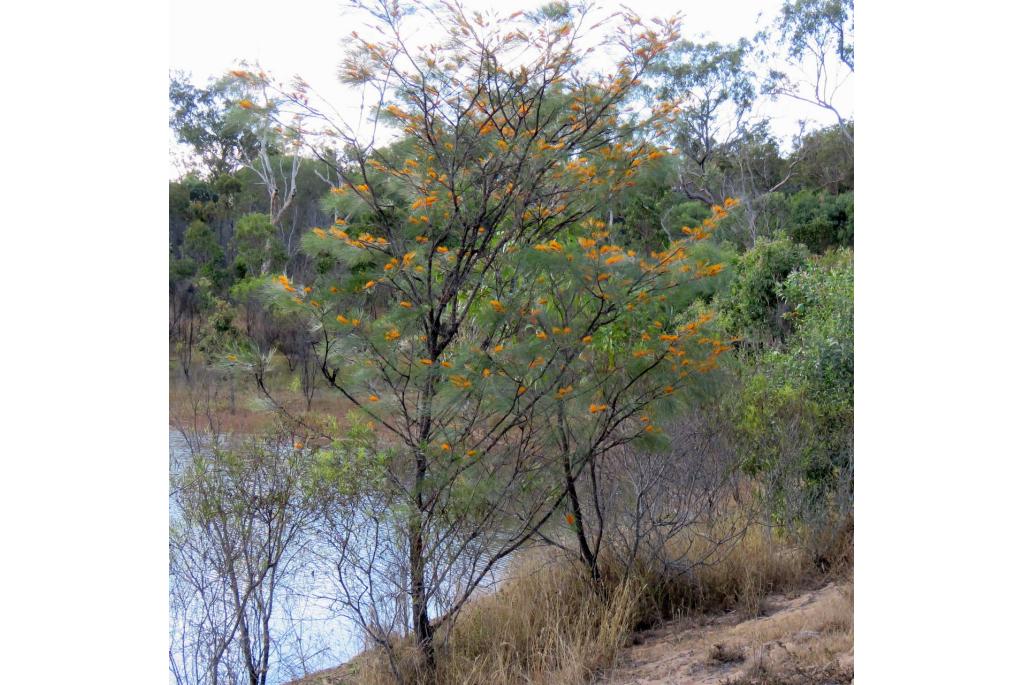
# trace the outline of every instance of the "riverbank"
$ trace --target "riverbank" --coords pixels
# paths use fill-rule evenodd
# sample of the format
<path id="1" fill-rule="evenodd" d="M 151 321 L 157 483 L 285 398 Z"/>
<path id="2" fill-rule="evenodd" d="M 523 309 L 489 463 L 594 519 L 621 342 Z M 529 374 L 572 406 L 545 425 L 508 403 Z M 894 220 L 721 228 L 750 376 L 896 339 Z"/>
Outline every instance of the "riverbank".
<path id="1" fill-rule="evenodd" d="M 185 428 L 200 432 L 254 434 L 269 429 L 280 420 L 280 415 L 250 374 L 229 375 L 210 371 L 199 364 L 194 365 L 190 376 L 187 380 L 172 361 L 169 376 L 169 420 L 172 427 Z M 282 361 L 267 375 L 266 384 L 275 402 L 291 415 L 314 419 L 328 417 L 336 421 L 342 421 L 354 405 L 339 393 L 318 388 L 309 399 L 301 390 L 297 372 L 289 371 Z"/>
<path id="2" fill-rule="evenodd" d="M 475 600 L 463 613 L 453 630 L 440 625 L 437 683 L 503 685 L 515 683 L 549 683 L 563 685 L 804 685 L 853 682 L 852 529 L 826 557 L 808 554 L 795 545 L 773 544 L 762 530 L 751 530 L 721 563 L 696 570 L 691 581 L 680 582 L 654 576 L 621 580 L 608 568 L 605 598 L 594 593 L 577 563 L 567 557 L 548 554 L 535 557 L 519 565 L 497 593 Z M 381 650 L 368 650 L 342 666 L 307 675 L 290 685 L 382 685 L 395 682 Z M 411 682 L 427 682 L 415 667 L 416 654 L 407 640 L 395 648 L 403 672 Z"/>

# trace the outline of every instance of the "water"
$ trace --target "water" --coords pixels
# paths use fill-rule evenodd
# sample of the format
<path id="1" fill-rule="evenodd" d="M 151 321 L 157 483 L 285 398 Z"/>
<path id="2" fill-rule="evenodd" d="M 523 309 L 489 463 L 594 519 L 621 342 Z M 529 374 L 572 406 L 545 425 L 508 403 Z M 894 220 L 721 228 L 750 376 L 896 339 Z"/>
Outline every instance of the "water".
<path id="1" fill-rule="evenodd" d="M 356 623 L 342 613 L 334 599 L 337 595 L 332 578 L 332 568 L 323 560 L 327 555 L 316 555 L 316 540 L 309 537 L 295 541 L 292 546 L 299 554 L 281 562 L 288 564 L 287 583 L 276 588 L 274 617 L 271 622 L 271 633 L 277 637 L 271 652 L 267 681 L 271 685 L 279 685 L 309 673 L 343 663 L 363 649 L 362 632 Z M 176 619 L 172 610 L 170 630 L 171 648 L 180 670 L 186 669 L 193 647 L 189 644 L 199 631 L 187 631 L 183 629 L 185 618 Z M 171 429 L 169 439 L 170 472 L 177 473 L 190 458 L 194 445 L 179 432 Z M 169 499 L 169 521 L 172 526 L 181 526 L 183 513 L 173 491 Z M 196 600 L 189 615 L 194 617 L 204 604 Z M 175 579 L 172 573 L 170 590 L 174 590 Z M 199 679 L 194 675 L 187 678 L 186 683 Z M 177 682 L 172 670 L 170 683 Z"/>
<path id="2" fill-rule="evenodd" d="M 410 623 L 403 589 L 407 556 L 393 529 L 379 522 L 388 519 L 387 510 L 374 511 L 368 497 L 363 514 L 354 515 L 343 532 L 350 536 L 345 569 L 362 569 L 338 579 L 338 545 L 326 545 L 325 538 L 331 530 L 310 531 L 291 545 L 296 554 L 281 561 L 279 568 L 287 582 L 277 587 L 271 631 L 276 638 L 269 663 L 268 684 L 278 685 L 318 670 L 335 666 L 348 660 L 366 647 L 361 625 L 352 618 L 352 606 L 344 607 L 339 599 L 347 592 L 352 604 L 382 623 L 395 625 L 396 632 L 403 632 Z M 193 648 L 183 636 L 192 637 L 201 630 L 183 628 L 190 615 L 193 620 L 206 604 L 200 601 L 193 604 L 192 613 L 172 613 L 171 631 L 172 647 L 179 669 L 185 668 Z M 196 449 L 205 449 L 200 440 L 172 430 L 169 437 L 170 473 L 180 473 Z M 454 593 L 453 583 L 472 574 L 473 568 L 461 568 L 469 563 L 459 557 L 458 562 L 445 576 L 453 581 L 441 584 L 442 592 Z M 478 591 L 485 592 L 496 586 L 508 562 L 507 557 L 489 575 Z M 173 491 L 170 498 L 169 517 L 172 525 L 181 525 L 182 513 Z M 445 608 L 435 601 L 430 603 L 431 616 L 443 615 Z M 191 677 L 186 682 L 195 682 L 200 677 Z"/>

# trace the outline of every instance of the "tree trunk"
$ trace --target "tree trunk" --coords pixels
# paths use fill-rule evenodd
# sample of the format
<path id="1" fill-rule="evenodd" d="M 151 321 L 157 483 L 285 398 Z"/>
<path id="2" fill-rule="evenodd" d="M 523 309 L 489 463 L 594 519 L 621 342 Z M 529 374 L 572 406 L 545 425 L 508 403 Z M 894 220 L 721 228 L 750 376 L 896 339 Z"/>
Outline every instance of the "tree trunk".
<path id="1" fill-rule="evenodd" d="M 575 478 L 572 474 L 568 454 L 564 454 L 563 459 L 563 469 L 566 481 L 566 488 L 569 498 L 574 518 L 573 527 L 575 531 L 582 560 L 586 563 L 595 584 L 599 585 L 601 581 L 601 576 L 596 557 L 591 549 L 584 532 L 582 514 L 578 496 L 575 486 Z"/>
<path id="2" fill-rule="evenodd" d="M 435 659 L 433 643 L 433 630 L 430 624 L 425 587 L 425 561 L 423 553 L 423 541 L 420 512 L 413 513 L 410 541 L 410 571 L 412 610 L 417 645 L 428 667 L 432 671 L 435 665 Z"/>

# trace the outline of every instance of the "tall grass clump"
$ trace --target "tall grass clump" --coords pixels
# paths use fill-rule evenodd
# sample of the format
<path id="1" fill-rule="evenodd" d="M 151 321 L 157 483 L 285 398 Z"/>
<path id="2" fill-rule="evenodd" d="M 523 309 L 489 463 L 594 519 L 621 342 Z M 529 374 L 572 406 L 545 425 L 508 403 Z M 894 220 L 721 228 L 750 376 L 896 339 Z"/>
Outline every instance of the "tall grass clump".
<path id="1" fill-rule="evenodd" d="M 581 684 L 592 682 L 596 675 L 613 666 L 621 649 L 630 643 L 635 632 L 675 619 L 737 610 L 743 617 L 759 616 L 768 594 L 790 592 L 825 579 L 810 546 L 804 541 L 782 539 L 775 530 L 754 524 L 731 545 L 711 555 L 686 541 L 690 553 L 708 560 L 675 575 L 654 564 L 637 564 L 628 572 L 609 557 L 602 560 L 602 583 L 595 585 L 585 565 L 562 553 L 540 549 L 520 556 L 495 592 L 481 595 L 466 606 L 453 622 L 449 616 L 438 625 L 437 670 L 432 674 L 424 668 L 410 640 L 400 641 L 395 649 L 403 685 L 516 685 L 548 683 Z M 397 682 L 384 651 L 371 650 L 352 661 L 342 682 L 387 685 Z M 836 549 L 837 556 L 850 556 L 849 548 Z"/>
<path id="2" fill-rule="evenodd" d="M 498 591 L 478 597 L 461 612 L 456 621 L 444 620 L 438 628 L 437 671 L 433 674 L 422 668 L 412 644 L 402 643 L 396 651 L 403 683 L 485 683 L 492 685 L 559 682 L 568 685 L 588 683 L 597 672 L 612 665 L 619 650 L 629 639 L 638 620 L 637 611 L 644 587 L 637 578 L 625 578 L 596 589 L 585 567 L 573 560 L 552 553 L 533 553 L 516 563 Z M 395 683 L 395 677 L 382 651 L 367 652 L 354 665 L 351 682 L 379 685 Z"/>

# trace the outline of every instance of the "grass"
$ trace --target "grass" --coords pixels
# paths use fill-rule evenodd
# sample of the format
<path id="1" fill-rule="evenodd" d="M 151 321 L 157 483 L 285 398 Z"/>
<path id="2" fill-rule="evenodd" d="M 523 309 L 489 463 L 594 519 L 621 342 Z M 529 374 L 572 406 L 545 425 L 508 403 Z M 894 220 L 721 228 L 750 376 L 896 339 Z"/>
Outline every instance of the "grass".
<path id="1" fill-rule="evenodd" d="M 621 649 L 630 643 L 636 630 L 682 615 L 694 619 L 726 611 L 736 611 L 745 616 L 759 616 L 767 594 L 791 591 L 826 580 L 816 565 L 816 555 L 778 541 L 761 529 L 751 528 L 715 565 L 700 567 L 689 578 L 659 578 L 650 572 L 624 578 L 606 563 L 604 593 L 594 590 L 581 564 L 572 559 L 549 552 L 535 553 L 520 560 L 497 592 L 480 597 L 465 608 L 454 626 L 440 625 L 437 635 L 437 671 L 432 678 L 420 667 L 417 654 L 408 640 L 399 641 L 395 649 L 405 683 L 440 685 L 517 685 L 547 683 L 583 685 L 614 664 Z M 799 684 L 820 681 L 784 680 L 837 669 L 835 656 L 852 649 L 852 596 L 843 595 L 812 615 L 751 621 L 723 643 L 708 648 L 707 661 L 720 664 L 744 662 L 750 666 L 736 685 Z M 395 682 L 383 650 L 366 651 L 344 667 L 309 676 L 301 682 L 305 685 L 359 684 L 383 685 Z M 763 645 L 792 636 L 786 654 L 764 649 Z M 826 638 L 804 641 L 793 636 L 814 632 Z"/>
<path id="2" fill-rule="evenodd" d="M 462 613 L 453 626 L 442 625 L 437 634 L 437 683 L 487 683 L 491 685 L 558 682 L 568 685 L 588 683 L 596 672 L 611 665 L 619 649 L 627 642 L 636 619 L 637 597 L 641 589 L 633 579 L 618 584 L 604 597 L 594 591 L 582 566 L 552 555 L 532 555 L 518 564 L 497 592 L 477 598 Z M 395 683 L 385 655 L 380 649 L 362 654 L 348 682 L 376 685 Z M 401 670 L 410 683 L 436 682 L 418 667 L 418 656 L 406 640 L 397 648 Z"/>
<path id="3" fill-rule="evenodd" d="M 814 685 L 825 682 L 848 683 L 853 680 L 853 597 L 852 584 L 845 583 L 828 589 L 834 590 L 805 610 L 781 612 L 777 617 L 738 626 L 734 630 L 734 639 L 729 649 L 742 652 L 750 665 L 742 675 L 727 682 L 733 685 Z"/>
<path id="4" fill-rule="evenodd" d="M 201 359 L 193 364 L 191 377 L 188 381 L 172 361 L 169 382 L 170 425 L 222 433 L 249 434 L 256 433 L 274 426 L 279 417 L 248 375 L 235 378 L 233 385 L 227 376 L 210 370 L 203 365 Z M 296 372 L 290 372 L 282 359 L 277 359 L 267 378 L 267 384 L 274 398 L 291 414 L 314 422 L 328 416 L 342 422 L 353 405 L 338 392 L 323 388 L 318 388 L 309 407 L 303 394 L 297 388 Z"/>

